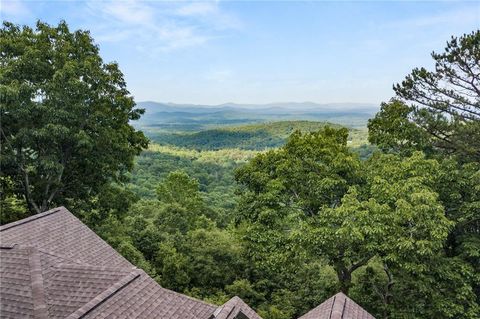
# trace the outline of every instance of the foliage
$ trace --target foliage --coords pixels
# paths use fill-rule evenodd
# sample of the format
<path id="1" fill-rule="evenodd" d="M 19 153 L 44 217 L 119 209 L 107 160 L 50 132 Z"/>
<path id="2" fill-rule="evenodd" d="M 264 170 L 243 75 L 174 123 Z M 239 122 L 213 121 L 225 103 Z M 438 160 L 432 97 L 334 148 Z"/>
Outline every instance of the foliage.
<path id="1" fill-rule="evenodd" d="M 155 176 L 165 176 L 167 186 L 177 193 L 211 203 L 225 203 L 218 197 L 219 189 L 227 189 L 230 200 L 240 195 L 237 215 L 228 214 L 237 206 L 207 205 L 210 209 L 198 204 L 194 210 L 202 217 L 200 222 L 179 205 L 159 205 L 156 201 L 140 202 L 131 215 L 145 215 L 154 226 L 136 226 L 131 228 L 148 230 L 149 235 L 132 233 L 132 238 L 143 238 L 136 245 L 155 266 L 163 285 L 205 300 L 221 303 L 234 294 L 241 294 L 266 318 L 293 318 L 313 308 L 341 288 L 346 290 L 374 314 L 394 318 L 411 317 L 415 312 L 424 317 L 434 316 L 447 318 L 447 312 L 435 312 L 424 304 L 458 302 L 465 306 L 457 312 L 475 314 L 475 256 L 470 263 L 456 259 L 465 271 L 459 278 L 437 274 L 442 268 L 429 265 L 449 265 L 444 248 L 456 226 L 451 228 L 456 219 L 453 215 L 461 201 L 474 202 L 475 179 L 470 178 L 475 170 L 471 163 L 462 168 L 453 161 L 428 160 L 420 152 L 407 157 L 377 154 L 362 162 L 349 148 L 347 131 L 327 128 L 319 132 L 294 133 L 283 148 L 262 152 L 227 149 L 215 151 L 197 151 L 153 144 L 139 159 L 133 182 L 138 184 L 139 172 L 151 174 L 153 166 L 157 170 L 145 182 L 146 189 L 154 189 Z M 196 242 L 188 240 L 193 232 L 205 234 L 211 233 L 220 238 L 229 234 L 229 245 L 213 244 L 205 247 L 238 245 L 236 259 L 242 266 L 214 285 L 203 282 L 190 265 L 197 263 Z M 439 288 L 451 285 L 455 279 L 464 299 L 456 299 L 457 293 L 447 296 L 427 294 L 425 289 L 435 283 Z M 234 266 L 230 263 L 216 269 L 209 265 L 208 256 L 219 254 L 217 249 L 204 250 L 199 266 L 209 270 L 213 279 L 218 271 L 228 273 Z M 233 190 L 231 171 L 249 160 L 248 164 L 237 169 L 236 177 L 242 186 L 237 196 Z M 185 173 L 173 173 L 170 182 L 167 173 L 178 167 L 197 177 L 197 182 L 189 180 Z M 475 250 L 473 236 L 462 244 L 456 241 L 451 245 L 471 247 L 470 254 Z M 409 288 L 421 292 L 410 299 L 411 308 L 403 296 Z M 470 195 L 453 191 L 469 182 Z M 340 260 L 335 260 L 340 248 L 346 252 Z M 174 237 L 155 236 L 159 233 L 176 233 Z M 231 221 L 236 221 L 237 227 L 228 226 Z M 220 255 L 217 260 L 229 259 Z M 213 220 L 218 225 L 211 229 Z"/>
<path id="2" fill-rule="evenodd" d="M 389 105 L 385 105 L 375 118 L 369 122 L 370 136 L 370 141 L 377 143 L 383 149 L 401 149 L 413 147 L 418 150 L 431 147 L 443 154 L 455 154 L 461 156 L 462 161 L 480 161 L 480 29 L 460 37 L 454 37 L 449 41 L 443 53 L 431 53 L 436 65 L 434 71 L 429 71 L 424 68 L 416 68 L 407 76 L 403 82 L 394 86 L 398 98 L 409 106 L 402 106 L 400 101 L 394 101 Z M 385 132 L 387 140 L 382 136 Z"/>
<path id="3" fill-rule="evenodd" d="M 436 63 L 435 72 L 415 68 L 403 83 L 395 86 L 397 97 L 382 105 L 380 112 L 369 123 L 369 140 L 377 146 L 366 144 L 366 130 L 328 126 L 325 122 L 285 121 L 226 127 L 217 125 L 252 122 L 231 114 L 162 114 L 180 120 L 170 125 L 184 131 L 173 131 L 164 123 L 146 126 L 149 135 L 166 145 L 153 144 L 132 161 L 146 145 L 146 138 L 128 123 L 140 117 L 141 111 L 136 110 L 117 65 L 104 63 L 87 31 L 72 32 L 63 21 L 55 28 L 39 22 L 36 30 L 4 23 L 0 41 L 2 48 L 0 81 L 1 97 L 1 223 L 10 222 L 36 212 L 58 204 L 73 206 L 83 220 L 132 263 L 146 271 L 163 286 L 219 305 L 237 294 L 267 319 L 284 319 L 299 317 L 341 289 L 378 318 L 478 318 L 480 314 L 480 236 L 479 91 L 479 31 L 449 41 L 445 53 L 432 55 Z M 212 125 L 218 128 L 197 132 L 196 127 Z"/>
<path id="4" fill-rule="evenodd" d="M 151 199 L 156 198 L 155 190 L 159 181 L 167 177 L 170 172 L 180 169 L 198 181 L 201 196 L 208 207 L 215 208 L 209 210 L 208 214 L 221 226 L 225 226 L 233 216 L 236 204 L 236 199 L 234 181 L 234 169 L 259 152 L 235 149 L 224 149 L 216 151 L 199 151 L 166 146 L 161 146 L 157 144 L 151 144 L 148 149 L 136 158 L 136 164 L 132 172 L 129 187 L 138 196 Z"/>
<path id="5" fill-rule="evenodd" d="M 369 141 L 374 144 L 379 146 L 383 151 L 406 155 L 410 154 L 416 150 L 421 150 L 426 153 L 430 154 L 433 152 L 428 134 L 410 120 L 411 113 L 415 110 L 400 100 L 396 99 L 392 99 L 389 103 L 382 103 L 380 111 L 373 119 L 369 120 L 368 129 L 369 127 Z"/>
<path id="6" fill-rule="evenodd" d="M 480 30 L 458 37 L 452 37 L 443 53 L 432 53 L 435 63 L 435 71 L 429 71 L 424 68 L 417 68 L 401 83 L 394 87 L 397 97 L 388 103 L 384 103 L 380 112 L 369 123 L 369 140 L 379 146 L 383 151 L 396 153 L 407 156 L 416 150 L 421 150 L 431 158 L 436 158 L 440 165 L 432 188 L 438 193 L 440 201 L 444 207 L 444 214 L 454 225 L 444 243 L 444 257 L 429 261 L 435 267 L 430 269 L 429 276 L 422 279 L 430 282 L 429 287 L 418 287 L 418 278 L 412 279 L 406 274 L 401 275 L 412 285 L 404 287 L 411 290 L 420 289 L 425 296 L 433 296 L 435 289 L 443 289 L 453 293 L 439 304 L 437 300 L 431 300 L 444 314 L 418 310 L 419 315 L 427 317 L 478 317 L 478 300 L 480 300 L 479 270 L 480 232 L 479 180 L 480 138 L 480 94 L 479 90 L 480 54 Z M 452 273 L 452 267 L 458 267 L 460 275 Z M 476 296 L 477 303 L 470 303 L 472 294 Z M 411 304 L 415 304 L 416 298 Z"/>
<path id="7" fill-rule="evenodd" d="M 471 318 L 478 314 L 475 290 L 475 266 L 447 253 L 444 249 L 457 222 L 442 203 L 444 194 L 441 188 L 446 177 L 445 164 L 426 157 L 418 151 L 407 157 L 379 153 L 362 162 L 346 148 L 346 131 L 326 128 L 322 131 L 306 134 L 294 133 L 284 147 L 257 156 L 237 172 L 236 179 L 242 186 L 238 221 L 245 230 L 244 237 L 250 263 L 269 276 L 278 269 L 289 272 L 289 265 L 297 266 L 296 260 L 323 260 L 334 269 L 341 289 L 346 292 L 363 293 L 358 299 L 368 301 L 366 305 L 375 315 L 396 318 L 448 318 L 460 316 Z M 431 288 L 445 289 L 451 285 L 459 290 L 451 294 L 436 294 Z M 408 303 L 404 295 L 411 289 L 420 292 Z M 452 264 L 462 268 L 462 275 L 456 275 L 450 272 Z M 378 267 L 372 268 L 370 263 L 377 263 Z M 454 180 L 460 182 L 458 175 Z"/>
<path id="8" fill-rule="evenodd" d="M 116 238 L 125 236 L 126 240 L 131 246 L 130 258 L 136 258 L 135 251 L 139 251 L 147 264 L 163 286 L 207 299 L 224 294 L 224 288 L 235 281 L 242 274 L 245 267 L 244 260 L 241 256 L 243 249 L 233 232 L 217 227 L 216 223 L 208 217 L 210 210 L 206 205 L 200 193 L 198 180 L 190 178 L 184 171 L 172 171 L 157 187 L 158 198 L 151 200 L 142 200 L 132 205 L 127 215 L 123 217 L 122 227 L 115 228 L 120 232 L 106 236 L 110 243 L 117 248 Z"/>
<path id="9" fill-rule="evenodd" d="M 25 201 L 18 197 L 14 192 L 14 184 L 12 180 L 8 177 L 0 176 L 0 224 L 4 224 L 18 220 L 29 216 L 27 211 Z"/>
<path id="10" fill-rule="evenodd" d="M 316 215 L 321 206 L 338 203 L 352 181 L 361 178 L 357 175 L 359 160 L 349 152 L 346 144 L 348 132 L 345 128 L 337 130 L 327 127 L 321 131 L 303 134 L 298 131 L 292 134 L 285 146 L 278 150 L 274 150 L 259 155 L 251 160 L 249 164 L 239 169 L 236 174 L 236 179 L 240 184 L 245 185 L 248 191 L 244 196 L 245 207 L 241 214 L 251 215 L 249 219 L 256 220 L 261 218 L 264 223 L 269 216 L 267 212 L 257 215 L 261 211 L 251 204 L 256 202 L 268 209 L 279 209 L 274 213 L 277 214 L 284 209 L 294 208 L 307 217 Z"/>
<path id="11" fill-rule="evenodd" d="M 333 124 L 326 122 L 304 121 L 278 121 L 272 122 L 253 124 L 238 126 L 228 126 L 219 128 L 204 130 L 197 132 L 184 132 L 180 131 L 172 133 L 168 132 L 154 133 L 147 128 L 147 133 L 156 143 L 176 146 L 186 148 L 200 150 L 216 150 L 236 148 L 246 150 L 264 150 L 270 148 L 275 148 L 283 145 L 287 139 L 294 131 L 311 132 L 316 131 L 327 125 L 338 128 L 342 126 L 337 124 Z M 357 147 L 366 144 L 366 131 L 363 129 L 356 129 L 350 128 L 349 142 L 352 146 Z"/>
<path id="12" fill-rule="evenodd" d="M 62 204 L 71 206 L 88 200 L 100 193 L 107 183 L 124 181 L 126 172 L 132 168 L 134 157 L 148 144 L 142 132 L 136 131 L 128 122 L 139 118 L 142 112 L 133 109 L 135 104 L 127 89 L 123 76 L 116 63 L 104 63 L 99 55 L 99 50 L 87 31 L 70 31 L 64 21 L 53 27 L 39 21 L 35 30 L 25 26 L 21 28 L 6 21 L 0 31 L 1 63 L 0 79 L 1 101 L 1 158 L 2 176 L 8 176 L 14 183 L 16 196 L 24 197 L 31 213 L 38 213 Z"/>

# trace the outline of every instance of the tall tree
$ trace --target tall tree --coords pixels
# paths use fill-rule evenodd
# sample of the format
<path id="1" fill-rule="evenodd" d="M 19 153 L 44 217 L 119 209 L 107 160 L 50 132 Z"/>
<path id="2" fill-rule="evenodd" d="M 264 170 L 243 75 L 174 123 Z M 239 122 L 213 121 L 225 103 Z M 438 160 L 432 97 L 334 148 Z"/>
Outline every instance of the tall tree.
<path id="1" fill-rule="evenodd" d="M 73 204 L 79 200 L 87 200 L 98 194 L 104 187 L 112 182 L 123 182 L 128 171 L 132 168 L 134 156 L 147 146 L 147 140 L 142 132 L 136 131 L 128 122 L 139 118 L 143 111 L 134 108 L 135 104 L 127 89 L 123 76 L 116 63 L 103 63 L 98 49 L 88 31 L 79 30 L 71 32 L 65 22 L 61 22 L 55 27 L 38 21 L 35 29 L 25 26 L 21 27 L 4 21 L 0 34 L 0 53 L 1 143 L 1 174 L 12 179 L 16 188 L 16 193 L 22 195 L 32 213 L 38 213 L 58 204 Z"/>
<path id="2" fill-rule="evenodd" d="M 369 123 L 369 140 L 385 151 L 406 155 L 412 154 L 415 150 L 422 150 L 429 156 L 436 158 L 441 164 L 434 189 L 439 195 L 439 199 L 445 208 L 445 216 L 455 223 L 444 245 L 445 255 L 449 258 L 439 263 L 447 269 L 455 264 L 461 264 L 465 274 L 472 271 L 475 275 L 468 285 L 477 295 L 477 304 L 480 299 L 480 282 L 478 278 L 480 242 L 480 208 L 479 204 L 480 148 L 480 29 L 460 37 L 453 37 L 447 44 L 445 51 L 441 53 L 431 53 L 436 65 L 432 72 L 424 68 L 416 68 L 407 76 L 403 82 L 394 86 L 397 97 L 382 105 L 381 111 Z M 444 271 L 443 278 L 449 278 Z M 463 286 L 457 283 L 456 288 Z M 470 276 L 462 276 L 465 280 Z M 437 267 L 437 272 L 443 268 Z"/>
<path id="3" fill-rule="evenodd" d="M 455 182 L 449 181 L 441 162 L 427 158 L 420 152 L 413 152 L 411 156 L 404 157 L 396 154 L 375 154 L 363 163 L 347 149 L 347 137 L 344 131 L 327 128 L 318 132 L 305 134 L 295 133 L 284 147 L 257 156 L 237 172 L 237 180 L 240 184 L 241 197 L 238 218 L 246 245 L 249 261 L 255 265 L 255 270 L 271 278 L 279 278 L 275 272 L 296 274 L 311 259 L 328 264 L 336 273 L 340 289 L 345 292 L 369 292 L 366 306 L 380 304 L 371 308 L 373 313 L 394 318 L 449 318 L 461 316 L 473 319 L 478 313 L 478 306 L 474 292 L 475 268 L 458 258 L 451 258 L 444 250 L 450 232 L 456 224 L 457 204 L 452 212 L 443 202 L 447 194 L 442 191 L 442 181 L 455 188 L 450 196 L 458 202 L 467 196 L 455 193 L 460 182 L 474 186 L 477 178 L 460 180 L 450 175 Z M 374 266 L 381 286 L 368 280 L 368 276 L 358 276 L 365 268 Z M 470 214 L 476 214 L 477 203 L 460 208 Z M 452 294 L 439 294 L 434 291 L 452 287 Z M 418 291 L 413 298 L 405 298 L 409 288 Z M 456 264 L 463 269 L 461 274 L 451 273 Z M 471 248 L 468 252 L 470 260 L 477 260 Z M 467 244 L 474 248 L 474 242 L 470 240 Z M 310 277 L 304 281 L 314 280 Z"/>
<path id="4" fill-rule="evenodd" d="M 397 101 L 384 105 L 375 118 L 369 122 L 370 141 L 377 144 L 383 149 L 409 147 L 413 145 L 420 149 L 425 146 L 423 133 L 427 136 L 431 146 L 442 153 L 460 155 L 463 161 L 480 161 L 480 29 L 460 37 L 454 37 L 448 42 L 444 52 L 431 54 L 435 62 L 435 68 L 432 72 L 424 68 L 415 68 L 405 79 L 402 83 L 394 85 L 397 98 L 409 106 L 401 112 Z M 383 136 L 386 133 L 397 133 L 402 132 L 386 143 Z M 385 121 L 386 118 L 397 118 L 397 121 Z M 401 124 L 401 128 L 394 124 Z"/>

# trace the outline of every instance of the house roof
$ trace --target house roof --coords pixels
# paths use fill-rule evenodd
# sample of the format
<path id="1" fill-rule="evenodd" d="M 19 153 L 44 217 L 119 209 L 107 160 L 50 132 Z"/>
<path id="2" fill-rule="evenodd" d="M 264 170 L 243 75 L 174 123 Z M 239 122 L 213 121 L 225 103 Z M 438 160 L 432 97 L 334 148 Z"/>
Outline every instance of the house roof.
<path id="1" fill-rule="evenodd" d="M 261 317 L 252 309 L 239 297 L 235 296 L 228 301 L 223 305 L 217 308 L 213 315 L 209 319 L 246 319 L 244 318 L 253 319 L 261 319 Z"/>
<path id="2" fill-rule="evenodd" d="M 77 319 L 82 318 L 112 318 L 201 319 L 262 319 L 257 313 L 238 297 L 234 297 L 221 306 L 216 306 L 164 288 L 143 271 L 137 268 L 124 258 L 65 208 L 61 207 L 15 222 L 0 227 L 0 318 L 34 318 L 38 319 L 55 318 Z M 375 319 L 344 294 L 339 293 L 298 319 Z"/>
<path id="3" fill-rule="evenodd" d="M 237 296 L 220 307 L 163 288 L 143 271 L 135 267 L 99 237 L 65 208 L 61 207 L 0 227 L 0 318 L 7 318 L 105 318 L 153 318 L 186 319 L 235 318 L 259 319 L 261 318 Z M 228 316 L 222 315 L 232 307 Z M 241 313 L 246 317 L 237 317 Z"/>
<path id="4" fill-rule="evenodd" d="M 1 240 L 3 245 L 7 243 L 33 247 L 45 252 L 51 252 L 66 259 L 77 263 L 102 266 L 132 268 L 134 266 L 112 248 L 64 207 L 60 207 L 6 225 L 0 226 Z"/>
<path id="5" fill-rule="evenodd" d="M 311 310 L 304 315 L 297 319 L 376 319 L 366 311 L 360 306 L 347 296 L 340 292 L 328 299 L 324 302 L 315 308 Z"/>

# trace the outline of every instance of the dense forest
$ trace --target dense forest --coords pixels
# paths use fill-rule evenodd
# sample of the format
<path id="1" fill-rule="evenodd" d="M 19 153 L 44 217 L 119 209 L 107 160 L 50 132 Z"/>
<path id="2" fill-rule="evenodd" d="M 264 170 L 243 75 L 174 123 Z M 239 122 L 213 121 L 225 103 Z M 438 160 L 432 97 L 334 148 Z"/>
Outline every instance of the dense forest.
<path id="1" fill-rule="evenodd" d="M 234 171 L 239 167 L 259 153 L 282 146 L 290 135 L 297 130 L 304 132 L 314 132 L 326 126 L 341 128 L 341 126 L 322 122 L 300 121 L 282 121 L 238 126 L 228 126 L 221 129 L 206 130 L 193 133 L 178 130 L 174 133 L 164 133 L 160 136 L 158 132 L 145 131 L 147 136 L 152 136 L 150 146 L 136 158 L 131 177 L 129 188 L 141 198 L 151 199 L 156 197 L 155 187 L 158 182 L 166 178 L 168 173 L 180 169 L 199 182 L 199 188 L 208 205 L 217 209 L 233 212 L 236 201 Z M 367 130 L 350 129 L 347 142 L 350 149 L 359 154 L 360 158 L 365 159 L 373 153 L 374 147 L 367 142 Z"/>
<path id="2" fill-rule="evenodd" d="M 142 116 L 130 94 L 117 63 L 104 63 L 89 33 L 82 30 L 71 32 L 64 21 L 55 27 L 39 22 L 36 29 L 5 23 L 0 31 L 1 63 L 1 224 L 8 223 L 59 205 L 66 206 L 130 261 L 147 272 L 163 286 L 219 305 L 236 294 L 253 307 L 266 319 L 295 318 L 313 308 L 338 291 L 344 291 L 377 318 L 479 318 L 480 311 L 480 31 L 451 38 L 443 52 L 431 54 L 436 66 L 431 70 L 416 68 L 394 87 L 395 97 L 386 102 L 363 130 L 322 122 L 290 121 L 259 123 L 206 130 L 189 130 L 170 132 L 143 132 L 131 125 Z"/>
<path id="3" fill-rule="evenodd" d="M 150 133 L 148 129 L 144 131 L 154 142 L 166 145 L 172 145 L 191 149 L 202 150 L 214 150 L 226 148 L 235 148 L 251 150 L 260 150 L 278 147 L 284 144 L 289 135 L 298 130 L 305 132 L 310 132 L 318 130 L 326 126 L 337 127 L 342 127 L 339 125 L 326 122 L 304 121 L 279 121 L 235 126 L 230 126 L 214 129 L 204 130 L 197 132 L 154 132 Z M 367 133 L 366 129 L 360 129 L 350 128 L 349 142 L 356 146 L 367 144 Z"/>

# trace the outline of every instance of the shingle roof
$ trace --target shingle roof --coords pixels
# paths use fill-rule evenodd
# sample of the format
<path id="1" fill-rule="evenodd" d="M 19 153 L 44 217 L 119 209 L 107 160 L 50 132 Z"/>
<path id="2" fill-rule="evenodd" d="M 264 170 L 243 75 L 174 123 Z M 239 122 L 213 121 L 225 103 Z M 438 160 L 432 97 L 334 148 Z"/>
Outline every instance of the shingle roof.
<path id="1" fill-rule="evenodd" d="M 24 219 L 16 222 L 0 226 L 1 238 L 2 244 L 15 244 L 35 247 L 40 250 L 54 252 L 55 255 L 63 257 L 69 260 L 84 264 L 114 267 L 122 267 L 131 268 L 134 266 L 124 258 L 72 214 L 65 207 L 60 207 Z"/>
<path id="2" fill-rule="evenodd" d="M 61 207 L 0 227 L 0 318 L 66 318 L 70 319 L 89 318 L 110 318 L 201 319 L 262 319 L 259 315 L 238 297 L 234 297 L 221 306 L 216 306 L 163 288 L 143 271 L 135 267 L 118 253 L 65 208 Z M 375 319 L 344 294 L 339 293 L 298 319 Z"/>
<path id="3" fill-rule="evenodd" d="M 206 319 L 213 318 L 215 311 L 220 308 L 225 309 L 241 310 L 246 317 L 220 317 L 225 318 L 260 319 L 258 315 L 237 297 L 220 307 L 171 291 L 162 287 L 141 270 L 136 268 L 67 210 L 62 207 L 15 222 L 0 227 L 0 318 L 7 318 L 111 318 Z"/>
<path id="4" fill-rule="evenodd" d="M 33 282 L 38 282 L 38 273 L 35 271 L 31 271 L 31 255 L 29 250 L 25 249 L 7 249 L 0 249 L 0 277 L 1 281 L 0 290 L 0 317 L 4 318 L 13 317 L 33 318 L 35 313 L 34 307 Z M 39 314 L 43 311 L 37 311 Z"/>
<path id="5" fill-rule="evenodd" d="M 242 319 L 246 318 L 251 319 L 261 319 L 261 317 L 252 309 L 241 299 L 238 297 L 233 297 L 223 305 L 217 308 L 213 315 L 209 318 L 214 319 Z"/>
<path id="6" fill-rule="evenodd" d="M 311 310 L 304 315 L 298 319 L 376 319 L 366 311 L 360 306 L 347 296 L 340 292 L 328 299 L 324 302 L 315 308 Z"/>

